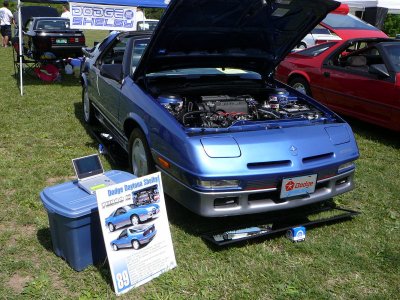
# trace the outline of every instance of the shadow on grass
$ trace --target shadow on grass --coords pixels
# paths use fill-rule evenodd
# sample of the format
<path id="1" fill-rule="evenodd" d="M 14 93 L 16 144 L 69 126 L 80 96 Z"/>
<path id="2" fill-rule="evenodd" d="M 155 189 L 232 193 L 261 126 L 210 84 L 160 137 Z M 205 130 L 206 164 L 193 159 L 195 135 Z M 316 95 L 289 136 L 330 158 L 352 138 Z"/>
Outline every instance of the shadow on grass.
<path id="1" fill-rule="evenodd" d="M 368 140 L 376 141 L 387 146 L 395 148 L 400 150 L 400 140 L 398 137 L 399 133 L 373 124 L 371 124 L 346 116 L 345 119 L 350 125 L 355 133 L 359 135 Z"/>
<path id="2" fill-rule="evenodd" d="M 166 200 L 169 222 L 173 224 L 188 234 L 201 237 L 205 234 L 211 235 L 216 234 L 221 234 L 226 231 L 242 229 L 257 226 L 261 226 L 265 225 L 270 226 L 272 230 L 279 230 L 283 228 L 297 226 L 311 221 L 310 216 L 325 209 L 332 208 L 336 208 L 335 203 L 331 200 L 293 209 L 274 212 L 237 216 L 213 218 L 202 217 L 195 214 L 185 208 L 171 198 L 166 195 Z M 221 247 L 205 241 L 210 249 L 217 251 L 225 249 L 227 247 L 241 247 L 247 244 L 253 244 L 262 242 L 266 240 L 275 238 L 283 235 L 286 231 L 261 236 L 248 240 L 238 241 Z M 323 223 L 323 225 L 334 224 L 351 219 L 350 215 L 349 218 L 345 217 L 340 220 L 334 220 Z M 321 225 L 315 224 L 306 227 L 310 229 Z"/>
<path id="3" fill-rule="evenodd" d="M 32 71 L 28 71 L 30 72 L 25 73 L 23 77 L 23 86 L 52 86 L 56 85 L 67 86 L 76 86 L 80 85 L 79 78 L 74 77 L 74 75 L 66 75 L 61 72 L 61 77 L 60 81 L 51 82 L 51 83 L 43 81 L 37 77 L 35 73 Z M 19 74 L 12 74 L 11 76 L 15 81 L 18 88 L 20 87 Z"/>
<path id="4" fill-rule="evenodd" d="M 45 249 L 50 252 L 54 251 L 53 250 L 53 246 L 52 245 L 50 228 L 42 228 L 37 231 L 37 236 L 38 240 L 43 247 Z"/>
<path id="5" fill-rule="evenodd" d="M 85 146 L 98 149 L 99 144 L 103 144 L 107 150 L 107 155 L 102 156 L 107 160 L 114 170 L 119 170 L 128 171 L 128 156 L 126 153 L 117 143 L 108 141 L 106 138 L 102 138 L 101 133 L 108 133 L 105 129 L 99 125 L 89 125 L 84 122 L 83 115 L 83 107 L 81 102 L 75 102 L 74 105 L 74 112 L 75 116 L 85 130 L 88 135 L 92 137 L 93 141 Z"/>

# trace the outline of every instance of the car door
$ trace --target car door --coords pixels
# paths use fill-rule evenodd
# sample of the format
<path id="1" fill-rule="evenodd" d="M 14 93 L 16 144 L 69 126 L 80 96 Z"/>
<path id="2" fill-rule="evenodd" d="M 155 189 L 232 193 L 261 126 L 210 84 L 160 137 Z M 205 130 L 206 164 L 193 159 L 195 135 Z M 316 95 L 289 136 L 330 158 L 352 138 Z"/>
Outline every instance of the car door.
<path id="1" fill-rule="evenodd" d="M 125 118 L 130 113 L 137 113 L 143 107 L 138 107 L 138 103 L 137 99 L 142 95 L 141 91 L 136 88 L 131 78 L 127 77 L 122 87 L 121 92 L 120 109 L 119 113 L 120 123 L 124 122 Z M 149 41 L 149 36 L 139 36 L 137 37 L 132 37 L 129 46 L 127 50 L 132 55 L 129 57 L 127 57 L 126 64 L 128 70 L 126 70 L 127 74 L 132 75 L 134 72 Z"/>
<path id="2" fill-rule="evenodd" d="M 95 69 L 96 82 L 97 94 L 98 99 L 97 103 L 104 116 L 113 124 L 118 124 L 118 114 L 120 101 L 120 97 L 121 83 L 113 79 L 107 78 L 100 74 L 101 67 L 105 64 L 122 64 L 125 50 L 128 39 L 127 37 L 122 37 L 116 40 L 99 58 L 96 62 Z"/>
<path id="3" fill-rule="evenodd" d="M 344 55 L 335 57 L 323 65 L 322 69 L 322 73 L 324 77 L 323 84 L 323 92 L 325 96 L 327 105 L 337 112 L 356 117 L 376 124 L 387 125 L 390 121 L 392 102 L 397 98 L 393 78 L 382 78 L 370 72 L 368 67 L 372 64 L 383 64 L 384 62 L 378 49 L 369 47 L 364 51 L 355 51 L 356 55 L 350 54 L 346 56 Z"/>
<path id="4" fill-rule="evenodd" d="M 124 248 L 129 247 L 130 245 L 130 238 L 128 237 L 128 233 L 127 229 L 124 229 L 121 233 L 118 238 L 118 241 L 119 247 Z"/>

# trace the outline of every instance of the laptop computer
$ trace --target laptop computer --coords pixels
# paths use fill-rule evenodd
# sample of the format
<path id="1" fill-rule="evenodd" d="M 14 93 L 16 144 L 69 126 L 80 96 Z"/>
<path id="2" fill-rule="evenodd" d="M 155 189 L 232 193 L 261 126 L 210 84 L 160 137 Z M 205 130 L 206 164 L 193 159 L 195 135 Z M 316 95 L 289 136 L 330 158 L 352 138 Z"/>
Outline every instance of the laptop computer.
<path id="1" fill-rule="evenodd" d="M 96 190 L 108 186 L 115 184 L 115 182 L 105 175 L 99 156 L 96 154 L 87 156 L 73 159 L 72 162 L 76 175 L 78 179 L 78 186 L 90 194 L 94 194 Z"/>

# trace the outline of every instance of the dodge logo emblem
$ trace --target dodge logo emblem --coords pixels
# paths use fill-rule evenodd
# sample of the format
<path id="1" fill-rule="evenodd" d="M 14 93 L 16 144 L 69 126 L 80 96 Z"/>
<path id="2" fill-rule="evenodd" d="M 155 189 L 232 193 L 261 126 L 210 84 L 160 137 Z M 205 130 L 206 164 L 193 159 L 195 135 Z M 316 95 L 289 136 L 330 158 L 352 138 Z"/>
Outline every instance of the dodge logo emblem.
<path id="1" fill-rule="evenodd" d="M 292 155 L 295 156 L 298 154 L 298 151 L 296 147 L 292 145 L 289 149 Z"/>
<path id="2" fill-rule="evenodd" d="M 295 184 L 293 184 L 295 183 L 291 180 L 287 182 L 285 186 L 286 191 L 290 191 L 293 190 Z"/>

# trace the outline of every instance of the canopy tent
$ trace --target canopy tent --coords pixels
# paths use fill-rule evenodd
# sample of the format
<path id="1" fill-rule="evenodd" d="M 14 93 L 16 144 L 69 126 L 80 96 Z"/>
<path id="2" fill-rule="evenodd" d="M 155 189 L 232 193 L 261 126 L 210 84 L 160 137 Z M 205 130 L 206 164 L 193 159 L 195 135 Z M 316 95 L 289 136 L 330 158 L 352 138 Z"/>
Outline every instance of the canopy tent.
<path id="1" fill-rule="evenodd" d="M 350 8 L 362 9 L 363 11 L 365 8 L 372 7 L 376 7 L 378 3 L 378 0 L 340 0 L 341 3 L 349 5 Z"/>
<path id="2" fill-rule="evenodd" d="M 389 13 L 395 13 L 399 14 L 400 12 L 400 0 L 340 0 L 341 3 L 348 4 L 350 8 L 359 9 L 359 10 L 363 10 L 366 8 L 379 7 L 383 8 L 387 8 L 389 11 Z"/>
<path id="3" fill-rule="evenodd" d="M 127 6 L 149 8 L 166 8 L 170 0 L 73 0 L 72 2 L 92 4 L 112 5 Z M 18 58 L 19 62 L 20 84 L 20 89 L 21 97 L 23 94 L 23 60 L 22 35 L 22 26 L 18 26 L 19 43 Z M 70 2 L 71 1 L 65 0 L 18 0 L 18 20 L 22 20 L 21 13 L 22 2 L 33 3 L 63 4 Z"/>
<path id="4" fill-rule="evenodd" d="M 388 8 L 389 12 L 389 13 L 396 14 L 400 14 L 400 0 L 378 0 L 378 5 L 376 6 L 381 7 Z"/>

